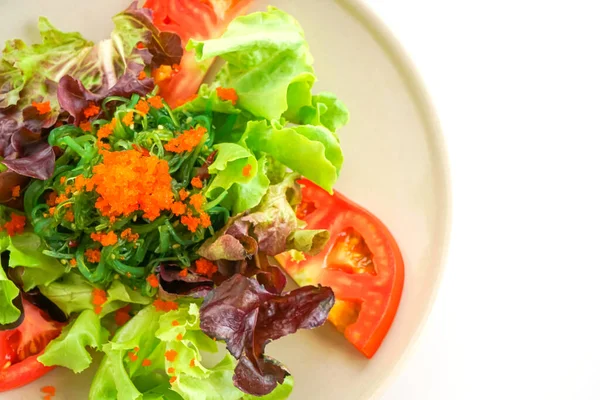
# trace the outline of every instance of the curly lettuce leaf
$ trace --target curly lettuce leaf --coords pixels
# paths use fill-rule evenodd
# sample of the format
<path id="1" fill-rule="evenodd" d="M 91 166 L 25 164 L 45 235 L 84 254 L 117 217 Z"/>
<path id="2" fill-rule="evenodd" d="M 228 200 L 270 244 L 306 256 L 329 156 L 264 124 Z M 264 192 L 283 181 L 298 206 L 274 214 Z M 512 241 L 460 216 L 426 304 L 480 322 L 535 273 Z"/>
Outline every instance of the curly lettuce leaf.
<path id="1" fill-rule="evenodd" d="M 289 168 L 299 173 L 331 193 L 334 185 L 339 175 L 343 162 L 343 156 L 340 144 L 334 134 L 323 126 L 306 125 L 287 127 L 270 126 L 266 121 L 254 121 L 248 123 L 247 128 L 242 140 L 252 151 L 266 153 Z"/>
<path id="2" fill-rule="evenodd" d="M 40 292 L 60 308 L 64 313 L 68 315 L 86 310 L 93 310 L 95 306 L 92 301 L 92 293 L 94 286 L 87 280 L 77 273 L 72 272 L 47 285 L 39 286 Z M 107 300 L 102 306 L 102 310 L 100 316 L 106 315 L 123 307 L 128 304 L 149 304 L 153 299 L 144 296 L 128 287 L 118 280 L 114 280 L 107 290 Z"/>
<path id="3" fill-rule="evenodd" d="M 70 369 L 76 373 L 80 373 L 89 367 L 92 362 L 92 358 L 87 349 L 87 347 L 98 349 L 108 340 L 108 332 L 105 328 L 101 326 L 100 317 L 91 310 L 85 310 L 62 331 L 60 336 L 49 343 L 42 355 L 38 357 L 38 361 L 47 366 L 62 366 Z"/>
<path id="4" fill-rule="evenodd" d="M 247 149 L 240 145 L 232 143 L 222 143 L 214 146 L 217 151 L 217 155 L 214 161 L 208 168 L 208 173 L 216 175 L 207 188 L 206 197 L 211 198 L 219 196 L 222 192 L 230 189 L 233 184 L 245 184 L 251 181 L 257 173 L 257 168 L 258 164 L 254 155 Z"/>
<path id="5" fill-rule="evenodd" d="M 7 277 L 2 267 L 0 267 L 0 326 L 11 324 L 19 320 L 21 316 L 21 310 L 15 306 L 14 301 L 20 294 L 20 292 L 16 285 Z"/>
<path id="6" fill-rule="evenodd" d="M 218 39 L 203 41 L 190 40 L 186 48 L 196 51 L 197 60 L 201 61 L 219 56 L 228 62 L 216 77 L 221 86 L 235 88 L 239 98 L 239 106 L 257 117 L 269 119 L 279 119 L 288 108 L 288 89 L 292 83 L 305 82 L 310 88 L 315 80 L 313 61 L 302 29 L 294 18 L 288 14 L 270 6 L 267 12 L 254 13 L 246 16 L 236 18 L 229 26 L 226 32 Z"/>

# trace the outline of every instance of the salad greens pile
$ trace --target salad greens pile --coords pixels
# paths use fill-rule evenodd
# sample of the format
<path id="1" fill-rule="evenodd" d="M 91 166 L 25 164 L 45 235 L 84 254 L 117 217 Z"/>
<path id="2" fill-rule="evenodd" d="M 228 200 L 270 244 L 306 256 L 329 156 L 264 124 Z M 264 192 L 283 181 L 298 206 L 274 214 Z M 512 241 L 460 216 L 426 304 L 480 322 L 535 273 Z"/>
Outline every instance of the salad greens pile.
<path id="1" fill-rule="evenodd" d="M 41 45 L 26 46 L 22 41 L 8 42 L 0 66 L 0 150 L 7 173 L 36 178 L 22 183 L 24 212 L 0 205 L 0 251 L 4 255 L 0 274 L 0 329 L 12 329 L 23 320 L 21 294 L 36 291 L 59 309 L 70 322 L 37 360 L 47 366 L 62 366 L 78 373 L 92 366 L 91 348 L 104 354 L 90 390 L 89 399 L 256 399 L 287 399 L 294 381 L 283 365 L 264 354 L 267 343 L 299 330 L 322 326 L 335 300 L 330 288 L 310 286 L 284 293 L 286 278 L 271 257 L 291 249 L 315 255 L 327 243 L 329 232 L 306 230 L 294 211 L 301 200 L 298 179 L 303 176 L 331 192 L 344 160 L 337 132 L 348 121 L 348 109 L 331 93 L 312 94 L 315 77 L 312 57 L 300 25 L 289 15 L 275 8 L 235 19 L 221 38 L 199 42 L 191 40 L 186 47 L 199 61 L 220 57 L 226 62 L 212 83 L 202 85 L 196 97 L 173 108 L 163 101 L 152 77 L 152 70 L 179 62 L 184 49 L 177 35 L 156 30 L 149 10 L 139 9 L 136 3 L 114 18 L 115 28 L 110 40 L 95 45 L 75 33 L 63 33 L 40 18 Z"/>

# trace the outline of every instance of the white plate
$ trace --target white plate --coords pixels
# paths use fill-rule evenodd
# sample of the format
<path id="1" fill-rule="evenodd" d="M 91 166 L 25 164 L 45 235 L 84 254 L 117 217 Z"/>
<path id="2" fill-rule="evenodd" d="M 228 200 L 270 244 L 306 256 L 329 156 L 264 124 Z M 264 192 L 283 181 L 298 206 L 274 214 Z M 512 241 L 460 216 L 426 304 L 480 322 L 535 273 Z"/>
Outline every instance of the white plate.
<path id="1" fill-rule="evenodd" d="M 316 89 L 335 92 L 347 105 L 351 112 L 351 122 L 341 133 L 346 162 L 337 188 L 381 218 L 393 232 L 402 250 L 406 267 L 405 287 L 398 314 L 386 340 L 373 359 L 367 360 L 342 339 L 331 326 L 285 338 L 267 346 L 268 353 L 286 364 L 295 376 L 296 385 L 292 399 L 323 399 L 366 400 L 380 397 L 385 380 L 397 374 L 400 363 L 413 343 L 432 304 L 440 280 L 443 260 L 448 241 L 450 215 L 448 170 L 442 137 L 433 111 L 411 65 L 398 44 L 365 4 L 357 0 L 274 0 L 258 2 L 261 8 L 270 3 L 294 15 L 303 26 L 316 61 L 315 66 L 319 80 Z M 0 40 L 18 37 L 33 40 L 38 15 L 45 15 L 62 30 L 80 30 L 86 37 L 96 40 L 107 36 L 112 28 L 110 17 L 128 5 L 129 0 L 105 0 L 98 2 L 67 0 L 21 0 L 0 2 L 0 15 L 4 16 L 0 29 Z M 91 371 L 76 376 L 66 370 L 57 369 L 42 379 L 22 389 L 0 395 L 0 399 L 41 399 L 39 388 L 50 383 L 57 387 L 57 399 L 85 399 Z"/>

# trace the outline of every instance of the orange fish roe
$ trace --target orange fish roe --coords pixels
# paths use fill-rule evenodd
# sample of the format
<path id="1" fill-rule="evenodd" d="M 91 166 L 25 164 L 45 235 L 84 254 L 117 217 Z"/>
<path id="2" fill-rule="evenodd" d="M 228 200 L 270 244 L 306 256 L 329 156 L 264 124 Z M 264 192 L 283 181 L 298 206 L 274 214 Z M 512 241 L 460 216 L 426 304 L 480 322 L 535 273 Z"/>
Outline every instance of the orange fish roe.
<path id="1" fill-rule="evenodd" d="M 109 216 L 127 216 L 138 210 L 144 211 L 143 217 L 152 220 L 156 219 L 162 210 L 170 210 L 174 197 L 171 187 L 172 178 L 169 174 L 169 164 L 155 156 L 144 156 L 136 150 L 117 151 L 104 153 L 104 162 L 93 167 L 93 176 L 89 179 L 100 196 L 97 200 L 95 205 L 102 215 Z"/>
<path id="2" fill-rule="evenodd" d="M 159 282 L 157 276 L 152 274 L 147 277 L 146 280 L 151 287 L 156 288 L 159 286 Z"/>
<path id="3" fill-rule="evenodd" d="M 143 42 L 139 42 L 136 44 L 136 48 L 139 49 L 144 49 L 145 47 L 144 43 Z"/>
<path id="4" fill-rule="evenodd" d="M 152 77 L 153 77 L 156 84 L 159 84 L 167 80 L 171 79 L 174 74 L 174 71 L 172 66 L 166 65 L 162 65 L 152 71 Z"/>
<path id="5" fill-rule="evenodd" d="M 177 320 L 173 320 L 171 324 L 173 325 L 171 326 L 178 326 L 180 325 L 178 321 Z"/>
<path id="6" fill-rule="evenodd" d="M 217 266 L 209 260 L 202 258 L 195 261 L 196 272 L 199 274 L 204 275 L 210 278 L 215 273 L 217 272 Z"/>
<path id="7" fill-rule="evenodd" d="M 83 175 L 79 175 L 77 176 L 76 176 L 74 184 L 75 190 L 77 191 L 81 190 L 85 188 L 87 182 L 86 178 L 83 177 Z"/>
<path id="8" fill-rule="evenodd" d="M 126 323 L 132 318 L 129 314 L 129 313 L 131 309 L 131 305 L 128 305 L 120 309 L 115 312 L 115 322 L 118 326 L 122 326 Z"/>
<path id="9" fill-rule="evenodd" d="M 178 354 L 177 351 L 173 350 L 167 350 L 165 354 L 165 358 L 170 362 L 174 362 Z M 172 372 L 170 368 L 169 370 L 168 373 L 172 373 L 174 372 L 174 368 Z"/>
<path id="10" fill-rule="evenodd" d="M 57 207 L 50 207 L 49 210 L 48 209 L 50 215 L 54 215 L 56 208 Z"/>
<path id="11" fill-rule="evenodd" d="M 234 106 L 237 102 L 238 96 L 234 88 L 227 88 L 219 87 L 216 90 L 217 96 L 222 100 L 227 101 L 227 100 L 231 101 Z"/>
<path id="12" fill-rule="evenodd" d="M 154 108 L 158 109 L 162 109 L 164 106 L 162 98 L 159 96 L 151 96 L 153 97 L 148 98 L 147 102 Z"/>
<path id="13" fill-rule="evenodd" d="M 53 396 L 49 395 L 47 395 L 43 397 L 43 400 L 52 400 Z"/>
<path id="14" fill-rule="evenodd" d="M 87 119 L 88 118 L 98 115 L 100 113 L 100 109 L 95 103 L 90 101 L 88 104 L 88 107 L 84 109 L 84 115 Z"/>
<path id="15" fill-rule="evenodd" d="M 102 306 L 107 300 L 107 295 L 105 291 L 100 289 L 94 288 L 92 292 L 92 302 L 95 306 L 94 310 L 96 314 L 100 314 L 102 311 Z"/>
<path id="16" fill-rule="evenodd" d="M 188 213 L 188 214 L 181 217 L 181 223 L 187 227 L 190 232 L 196 232 L 198 228 L 201 224 L 201 219 L 197 217 L 193 217 L 192 215 Z"/>
<path id="17" fill-rule="evenodd" d="M 60 184 L 63 185 L 65 184 L 67 178 L 65 176 L 61 176 L 61 178 L 59 180 Z"/>
<path id="18" fill-rule="evenodd" d="M 177 379 L 177 376 L 172 376 L 169 381 L 171 385 L 172 384 L 175 383 Z"/>
<path id="19" fill-rule="evenodd" d="M 5 230 L 9 236 L 13 236 L 17 234 L 23 233 L 26 223 L 26 217 L 24 216 L 13 213 L 11 213 L 11 219 L 4 224 L 0 231 Z"/>
<path id="20" fill-rule="evenodd" d="M 101 259 L 101 251 L 98 249 L 87 249 L 84 254 L 85 257 L 88 262 L 93 263 L 99 263 Z"/>
<path id="21" fill-rule="evenodd" d="M 200 223 L 203 228 L 207 228 L 211 226 L 212 223 L 211 222 L 210 216 L 205 212 L 201 212 L 200 215 Z"/>
<path id="22" fill-rule="evenodd" d="M 173 213 L 174 214 L 178 216 L 185 214 L 187 208 L 186 205 L 181 202 L 176 202 L 172 205 L 171 210 Z"/>
<path id="23" fill-rule="evenodd" d="M 69 200 L 69 198 L 64 194 L 60 194 L 56 199 L 56 204 L 60 204 Z"/>
<path id="24" fill-rule="evenodd" d="M 70 210 L 69 210 L 65 213 L 64 218 L 67 222 L 73 222 L 74 220 L 74 213 Z"/>
<path id="25" fill-rule="evenodd" d="M 40 103 L 34 102 L 30 103 L 37 111 L 39 115 L 43 115 L 48 113 L 52 111 L 49 101 Z"/>
<path id="26" fill-rule="evenodd" d="M 183 334 L 179 333 L 176 337 L 176 340 L 180 341 L 183 340 Z"/>
<path id="27" fill-rule="evenodd" d="M 189 364 L 191 368 L 195 367 L 195 359 L 191 359 L 190 364 Z"/>
<path id="28" fill-rule="evenodd" d="M 116 234 L 112 231 L 110 231 L 106 233 L 93 233 L 90 235 L 91 239 L 102 244 L 102 246 L 110 246 L 115 244 L 118 242 L 118 238 Z"/>
<path id="29" fill-rule="evenodd" d="M 129 359 L 133 362 L 137 361 L 138 357 L 135 353 L 131 352 L 129 352 L 128 355 Z"/>
<path id="30" fill-rule="evenodd" d="M 137 352 L 139 352 L 140 348 L 136 346 L 135 348 L 134 346 L 134 351 Z"/>
<path id="31" fill-rule="evenodd" d="M 138 112 L 144 116 L 147 115 L 150 110 L 150 106 L 149 105 L 145 100 L 142 99 L 138 101 L 138 102 L 135 106 L 135 108 Z"/>
<path id="32" fill-rule="evenodd" d="M 185 268 L 181 270 L 178 275 L 182 277 L 186 277 L 188 274 L 188 270 L 189 269 Z"/>
<path id="33" fill-rule="evenodd" d="M 170 301 L 165 301 L 158 299 L 153 302 L 153 304 L 158 311 L 162 311 L 166 312 L 170 311 L 174 311 L 178 309 L 178 305 L 176 302 Z"/>
<path id="34" fill-rule="evenodd" d="M 187 151 L 191 151 L 202 142 L 203 136 L 207 132 L 206 128 L 202 127 L 196 128 L 185 131 L 178 136 L 172 139 L 164 146 L 165 150 L 176 153 L 181 153 Z"/>
<path id="35" fill-rule="evenodd" d="M 138 80 L 143 80 L 147 78 L 147 76 L 146 72 L 142 70 L 139 74 L 138 76 Z"/>
<path id="36" fill-rule="evenodd" d="M 97 137 L 100 139 L 106 138 L 110 136 L 113 133 L 117 123 L 117 121 L 114 117 L 110 122 L 106 124 L 101 127 L 100 128 L 97 133 Z"/>
<path id="37" fill-rule="evenodd" d="M 55 396 L 56 394 L 56 388 L 53 386 L 45 386 L 40 389 L 41 392 L 50 396 Z"/>
<path id="38" fill-rule="evenodd" d="M 56 205 L 57 204 L 56 202 L 57 196 L 56 192 L 51 192 L 47 195 L 46 204 L 50 206 L 52 206 L 51 207 Z"/>
<path id="39" fill-rule="evenodd" d="M 147 367 L 151 365 L 153 363 L 148 359 L 144 359 L 142 362 L 142 366 L 145 367 Z"/>
<path id="40" fill-rule="evenodd" d="M 110 150 L 111 148 L 109 144 L 105 143 L 104 143 L 100 140 L 97 141 L 97 146 L 99 149 L 99 153 L 103 155 L 106 153 L 106 150 Z M 86 184 L 86 190 L 88 186 Z"/>
<path id="41" fill-rule="evenodd" d="M 191 185 L 195 188 L 202 188 L 203 186 L 202 180 L 198 177 L 196 175 L 191 181 Z"/>
<path id="42" fill-rule="evenodd" d="M 184 201 L 189 195 L 189 194 L 186 190 L 182 188 L 178 193 L 181 201 Z"/>
<path id="43" fill-rule="evenodd" d="M 129 111 L 122 119 L 122 121 L 126 126 L 130 126 L 134 121 L 134 115 L 133 111 Z"/>
<path id="44" fill-rule="evenodd" d="M 243 176 L 248 177 L 251 175 L 252 166 L 249 164 L 248 164 L 244 166 L 242 170 L 242 174 Z"/>
<path id="45" fill-rule="evenodd" d="M 201 194 L 195 194 L 191 196 L 189 201 L 190 205 L 192 205 L 197 212 L 201 212 L 202 210 L 202 206 L 205 202 L 205 197 Z"/>
<path id="46" fill-rule="evenodd" d="M 71 267 L 75 267 L 77 264 L 77 262 L 75 258 L 73 258 L 69 260 L 69 263 Z"/>
<path id="47" fill-rule="evenodd" d="M 122 232 L 120 236 L 124 239 L 130 242 L 133 242 L 138 240 L 139 238 L 139 234 L 135 233 L 132 232 L 131 228 L 127 228 Z"/>
<path id="48" fill-rule="evenodd" d="M 79 124 L 79 128 L 85 132 L 91 132 L 92 128 L 92 125 L 90 121 L 84 121 Z"/>

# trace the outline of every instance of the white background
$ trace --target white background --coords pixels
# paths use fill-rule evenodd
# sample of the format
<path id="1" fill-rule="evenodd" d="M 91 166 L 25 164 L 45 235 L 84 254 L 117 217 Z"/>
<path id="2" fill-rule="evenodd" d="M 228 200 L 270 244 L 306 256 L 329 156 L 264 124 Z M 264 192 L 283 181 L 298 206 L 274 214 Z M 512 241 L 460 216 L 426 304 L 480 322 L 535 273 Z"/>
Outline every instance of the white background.
<path id="1" fill-rule="evenodd" d="M 434 309 L 418 342 L 384 400 L 495 399 L 600 399 L 600 56 L 600 1 L 468 0 L 367 0 L 390 26 L 414 62 L 436 106 L 447 141 L 452 171 L 454 211 L 452 241 L 444 279 Z"/>

